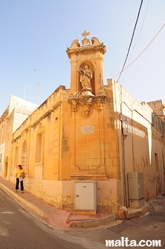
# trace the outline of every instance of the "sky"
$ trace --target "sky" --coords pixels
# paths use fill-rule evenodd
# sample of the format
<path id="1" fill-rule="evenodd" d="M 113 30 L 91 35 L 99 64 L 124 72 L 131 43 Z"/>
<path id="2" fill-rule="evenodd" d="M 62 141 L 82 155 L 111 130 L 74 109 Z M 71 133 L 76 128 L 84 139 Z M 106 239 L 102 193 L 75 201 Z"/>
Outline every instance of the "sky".
<path id="1" fill-rule="evenodd" d="M 81 34 L 86 30 L 90 32 L 88 38 L 97 37 L 101 43 L 103 42 L 106 47 L 106 53 L 104 56 L 104 84 L 107 85 L 107 79 L 113 78 L 117 81 L 120 72 L 123 66 L 131 39 L 137 16 L 141 0 L 78 0 L 0 0 L 0 87 L 1 91 L 0 100 L 0 117 L 8 106 L 10 94 L 36 104 L 40 104 L 46 100 L 60 84 L 70 88 L 70 62 L 66 52 L 67 48 L 70 47 L 73 40 L 77 39 L 81 41 L 83 38 Z M 145 101 L 147 102 L 162 99 L 165 104 L 165 0 L 144 0 L 142 6 L 126 65 L 129 66 L 122 74 L 118 82 L 139 102 Z"/>

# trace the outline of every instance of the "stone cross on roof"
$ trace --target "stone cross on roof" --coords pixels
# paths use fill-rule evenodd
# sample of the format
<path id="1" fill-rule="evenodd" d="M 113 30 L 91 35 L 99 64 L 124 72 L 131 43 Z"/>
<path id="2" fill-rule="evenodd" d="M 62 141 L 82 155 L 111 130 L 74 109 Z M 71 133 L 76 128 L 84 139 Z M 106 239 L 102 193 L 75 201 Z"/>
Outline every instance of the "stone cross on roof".
<path id="1" fill-rule="evenodd" d="M 88 36 L 89 34 L 91 33 L 85 30 L 81 35 L 86 38 L 84 38 L 82 41 L 82 45 L 85 46 L 91 45 L 90 44 L 90 40 L 85 37 Z"/>
<path id="2" fill-rule="evenodd" d="M 85 30 L 81 35 L 86 38 L 86 36 L 87 36 L 91 33 Z"/>

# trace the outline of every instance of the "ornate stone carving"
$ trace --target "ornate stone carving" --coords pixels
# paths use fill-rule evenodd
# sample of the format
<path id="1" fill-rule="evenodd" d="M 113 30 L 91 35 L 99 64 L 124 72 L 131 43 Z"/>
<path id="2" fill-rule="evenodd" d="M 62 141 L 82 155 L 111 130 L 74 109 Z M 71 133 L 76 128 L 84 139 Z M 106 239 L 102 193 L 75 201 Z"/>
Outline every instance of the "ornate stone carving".
<path id="1" fill-rule="evenodd" d="M 99 38 L 93 37 L 91 39 L 93 47 L 94 46 L 101 45 L 101 44 L 98 39 Z"/>
<path id="2" fill-rule="evenodd" d="M 81 35 L 85 37 L 86 39 L 86 35 L 87 37 L 90 33 L 90 32 L 85 30 Z"/>
<path id="3" fill-rule="evenodd" d="M 80 44 L 78 39 L 75 39 L 72 43 L 70 48 L 76 48 L 80 47 Z"/>
<path id="4" fill-rule="evenodd" d="M 87 37 L 86 39 L 86 36 L 87 36 L 91 33 L 85 30 L 81 35 L 84 37 L 85 37 L 83 40 L 82 39 L 82 44 L 83 46 L 87 46 L 90 45 L 90 41 Z"/>
<path id="5" fill-rule="evenodd" d="M 71 92 L 75 92 L 69 96 L 68 100 L 71 106 L 71 111 L 76 113 L 80 109 L 83 116 L 88 117 L 91 115 L 93 108 L 97 109 L 98 111 L 103 110 L 106 98 L 106 93 L 104 92 L 102 78 L 102 67 L 103 55 L 106 51 L 105 45 L 100 43 L 98 39 L 95 37 L 92 38 L 90 44 L 90 40 L 86 37 L 91 33 L 85 30 L 82 34 L 83 38 L 81 46 L 77 39 L 73 41 L 71 47 L 66 50 L 68 56 L 71 60 Z M 95 64 L 97 67 L 92 66 Z"/>
<path id="6" fill-rule="evenodd" d="M 106 48 L 104 44 L 99 42 L 98 38 L 94 37 L 91 38 L 91 44 L 90 41 L 88 38 L 85 37 L 87 36 L 91 33 L 85 30 L 82 34 L 82 36 L 85 38 L 82 41 L 82 45 L 80 45 L 80 43 L 78 39 L 75 39 L 72 43 L 69 49 L 68 47 L 66 51 L 67 53 L 69 58 L 71 58 L 71 54 L 72 55 L 76 53 L 81 53 L 85 51 L 93 51 L 91 50 L 97 51 L 102 53 L 100 54 L 104 54 L 106 52 Z"/>
<path id="7" fill-rule="evenodd" d="M 84 117 L 88 117 L 92 114 L 91 113 L 93 107 L 98 110 L 102 110 L 104 109 L 105 99 L 106 101 L 106 96 L 105 94 L 99 95 L 94 96 L 91 92 L 86 90 L 81 90 L 83 91 L 76 92 L 70 95 L 69 100 L 68 98 L 70 105 L 71 103 L 71 111 L 76 112 L 81 108 L 82 108 L 82 114 Z"/>

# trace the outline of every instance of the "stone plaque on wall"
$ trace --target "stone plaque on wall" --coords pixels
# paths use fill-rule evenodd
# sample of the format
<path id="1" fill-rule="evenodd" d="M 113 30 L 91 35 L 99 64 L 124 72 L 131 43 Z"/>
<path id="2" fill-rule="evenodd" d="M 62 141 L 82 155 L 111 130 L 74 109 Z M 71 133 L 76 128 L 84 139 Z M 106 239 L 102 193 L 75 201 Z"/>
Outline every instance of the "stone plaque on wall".
<path id="1" fill-rule="evenodd" d="M 82 133 L 86 134 L 90 134 L 94 131 L 94 127 L 89 125 L 84 125 L 86 126 L 82 126 L 81 129 Z"/>

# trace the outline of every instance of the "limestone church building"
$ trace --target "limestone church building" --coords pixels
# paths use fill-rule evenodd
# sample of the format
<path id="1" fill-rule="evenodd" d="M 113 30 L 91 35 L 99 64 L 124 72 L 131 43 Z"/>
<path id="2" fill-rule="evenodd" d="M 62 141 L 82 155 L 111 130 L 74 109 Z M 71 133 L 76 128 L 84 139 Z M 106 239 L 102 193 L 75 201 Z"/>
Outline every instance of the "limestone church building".
<path id="1" fill-rule="evenodd" d="M 75 210 L 75 204 L 81 196 L 75 193 L 77 183 L 83 183 L 82 187 L 83 209 L 87 206 L 87 211 L 91 211 L 87 204 L 91 195 L 95 195 L 94 201 L 96 205 L 93 211 L 116 214 L 120 205 L 136 208 L 143 206 L 145 202 L 164 192 L 165 184 L 165 137 L 164 108 L 162 101 L 160 100 L 149 103 L 139 103 L 120 85 L 112 79 L 104 80 L 103 71 L 103 57 L 106 52 L 106 46 L 95 37 L 87 39 L 88 32 L 84 32 L 82 43 L 75 39 L 66 51 L 70 64 L 70 89 L 60 86 L 39 106 L 20 100 L 13 95 L 9 106 L 0 118 L 0 175 L 14 183 L 17 165 L 21 163 L 26 173 L 25 186 L 26 190 L 59 208 L 64 209 Z M 90 183 L 93 186 L 90 194 Z"/>

